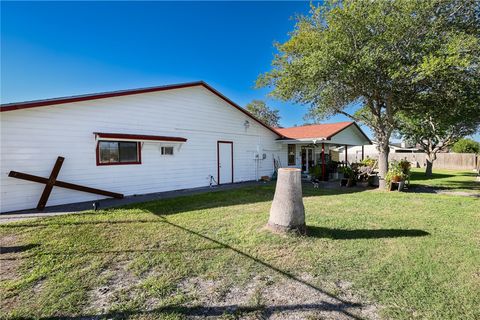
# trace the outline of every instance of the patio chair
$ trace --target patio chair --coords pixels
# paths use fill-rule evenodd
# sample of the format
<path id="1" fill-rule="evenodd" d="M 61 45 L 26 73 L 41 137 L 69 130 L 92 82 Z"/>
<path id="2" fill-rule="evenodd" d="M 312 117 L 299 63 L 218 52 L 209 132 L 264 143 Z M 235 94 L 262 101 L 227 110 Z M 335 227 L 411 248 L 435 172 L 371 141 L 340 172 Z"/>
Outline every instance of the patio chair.
<path id="1" fill-rule="evenodd" d="M 360 179 L 365 178 L 368 180 L 369 177 L 376 176 L 378 175 L 377 171 L 375 171 L 375 167 L 377 166 L 378 161 L 375 161 L 373 165 L 374 166 L 363 166 L 359 168 L 359 172 L 357 176 L 358 180 L 362 180 Z"/>

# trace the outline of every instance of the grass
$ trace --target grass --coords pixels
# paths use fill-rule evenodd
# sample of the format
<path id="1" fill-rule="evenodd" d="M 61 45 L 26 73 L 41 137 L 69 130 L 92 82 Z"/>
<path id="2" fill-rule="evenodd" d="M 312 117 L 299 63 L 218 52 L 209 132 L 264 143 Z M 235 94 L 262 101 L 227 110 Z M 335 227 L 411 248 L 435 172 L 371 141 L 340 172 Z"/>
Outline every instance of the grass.
<path id="1" fill-rule="evenodd" d="M 322 189 L 304 188 L 304 201 L 309 229 L 309 237 L 281 236 L 264 230 L 275 185 L 266 185 L 151 202 L 122 208 L 0 225 L 0 234 L 3 248 L 0 263 L 9 270 L 0 285 L 0 318 L 75 318 L 97 316 L 101 318 L 125 317 L 139 319 L 180 319 L 196 310 L 202 310 L 202 296 L 210 294 L 222 299 L 234 289 L 246 290 L 253 279 L 259 279 L 262 286 L 267 287 L 288 277 L 304 285 L 306 274 L 309 285 L 334 297 L 343 294 L 336 283 L 351 283 L 350 290 L 363 300 L 378 303 L 381 317 L 399 319 L 478 319 L 480 299 L 480 211 L 478 198 L 414 193 Z M 244 314 L 255 315 L 267 306 L 261 291 L 262 287 L 257 287 L 244 306 L 234 311 L 220 309 L 219 314 L 226 318 Z M 465 187 L 473 178 L 463 173 L 442 173 L 427 182 L 434 186 Z M 196 281 L 210 286 L 206 288 L 190 285 Z M 415 183 L 427 183 L 414 174 Z"/>
<path id="2" fill-rule="evenodd" d="M 476 172 L 470 171 L 439 170 L 435 170 L 431 178 L 427 178 L 424 173 L 426 169 L 412 169 L 411 175 L 411 179 L 412 185 L 416 185 L 429 186 L 434 188 L 445 189 L 449 189 L 457 191 L 476 192 L 480 191 L 480 184 L 475 181 Z"/>

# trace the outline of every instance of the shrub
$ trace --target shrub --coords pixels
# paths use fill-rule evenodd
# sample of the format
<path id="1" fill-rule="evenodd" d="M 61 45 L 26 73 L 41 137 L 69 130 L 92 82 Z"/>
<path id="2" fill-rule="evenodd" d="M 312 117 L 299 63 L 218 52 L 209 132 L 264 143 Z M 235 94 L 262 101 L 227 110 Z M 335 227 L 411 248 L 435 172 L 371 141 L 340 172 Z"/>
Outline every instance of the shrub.
<path id="1" fill-rule="evenodd" d="M 375 165 L 376 167 L 376 160 L 372 158 L 367 158 L 363 160 L 360 163 L 365 166 L 372 167 L 372 169 Z"/>
<path id="2" fill-rule="evenodd" d="M 464 138 L 455 143 L 452 148 L 452 151 L 458 153 L 474 153 L 479 154 L 480 152 L 480 143 L 473 140 Z"/>
<path id="3" fill-rule="evenodd" d="M 322 166 L 320 165 L 316 165 L 314 166 L 309 168 L 309 172 L 310 176 L 314 179 L 321 179 L 322 177 Z"/>
<path id="4" fill-rule="evenodd" d="M 411 163 L 409 161 L 405 160 L 401 160 L 399 163 L 399 166 L 402 170 L 403 174 L 407 175 L 408 176 L 410 175 Z"/>
<path id="5" fill-rule="evenodd" d="M 339 171 L 340 172 L 344 174 L 344 178 L 350 179 L 354 179 L 355 177 L 354 171 L 351 167 L 345 166 L 340 168 Z"/>

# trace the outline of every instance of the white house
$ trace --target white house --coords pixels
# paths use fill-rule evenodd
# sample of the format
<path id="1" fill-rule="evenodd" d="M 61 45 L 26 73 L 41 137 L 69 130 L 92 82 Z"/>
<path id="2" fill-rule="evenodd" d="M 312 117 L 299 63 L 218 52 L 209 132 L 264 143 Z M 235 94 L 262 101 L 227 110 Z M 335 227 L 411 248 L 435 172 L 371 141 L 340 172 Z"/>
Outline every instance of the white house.
<path id="1" fill-rule="evenodd" d="M 262 176 L 271 176 L 274 170 L 274 162 L 283 166 L 308 167 L 320 161 L 319 153 L 323 144 L 324 158 L 329 145 L 362 145 L 370 142 L 354 123 L 337 124 L 328 136 L 318 126 L 317 131 L 310 130 L 310 137 L 294 135 L 299 127 L 287 129 L 274 129 L 262 123 L 242 108 L 203 81 L 173 85 L 7 104 L 1 105 L 1 145 L 0 212 L 36 208 L 56 160 L 60 156 L 65 159 L 56 179 L 63 182 L 105 190 L 125 195 L 142 194 L 245 181 L 258 179 Z M 48 206 L 101 199 L 105 196 L 63 188 L 56 184 L 48 199 Z M 11 171 L 37 176 L 26 180 L 8 176 Z"/>
<path id="2" fill-rule="evenodd" d="M 359 162 L 363 158 L 367 157 L 377 159 L 379 153 L 377 148 L 378 144 L 374 140 L 371 144 L 363 146 L 356 146 L 350 147 L 346 149 L 343 146 L 335 149 L 338 154 L 339 159 L 345 159 L 345 150 L 347 150 L 348 156 L 348 162 Z M 394 142 L 389 144 L 389 151 L 390 155 L 395 154 L 409 154 L 421 152 L 421 151 L 418 147 L 408 145 L 407 143 L 402 141 L 403 142 Z"/>

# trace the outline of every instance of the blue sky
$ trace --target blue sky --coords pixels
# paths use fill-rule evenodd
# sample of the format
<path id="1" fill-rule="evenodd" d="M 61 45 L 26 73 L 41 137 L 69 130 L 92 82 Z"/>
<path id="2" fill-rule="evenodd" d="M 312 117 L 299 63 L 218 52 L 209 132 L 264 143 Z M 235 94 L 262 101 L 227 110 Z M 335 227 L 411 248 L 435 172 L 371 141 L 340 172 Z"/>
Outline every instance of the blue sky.
<path id="1" fill-rule="evenodd" d="M 310 2 L 142 2 L 75 2 L 2 2 L 1 25 L 2 50 L 1 69 L 2 82 L 1 89 L 2 103 L 96 92 L 200 80 L 204 80 L 244 107 L 251 99 L 265 99 L 270 106 L 280 109 L 284 127 L 302 123 L 306 107 L 285 103 L 267 98 L 268 89 L 254 89 L 254 82 L 259 74 L 269 70 L 274 52 L 273 41 L 285 41 L 294 25 L 293 15 L 300 13 L 308 13 Z"/>
<path id="2" fill-rule="evenodd" d="M 254 83 L 258 75 L 269 70 L 275 50 L 273 46 L 274 41 L 285 42 L 296 21 L 291 18 L 296 14 L 309 13 L 309 1 L 285 2 L 18 2 L 1 2 L 1 102 L 3 103 L 167 84 L 200 80 L 204 80 L 242 106 L 254 99 L 263 99 L 272 107 L 279 109 L 282 117 L 281 124 L 287 126 L 304 123 L 303 117 L 308 108 L 267 98 L 268 89 L 254 89 Z M 344 121 L 349 119 L 342 116 L 335 116 L 326 122 Z"/>

